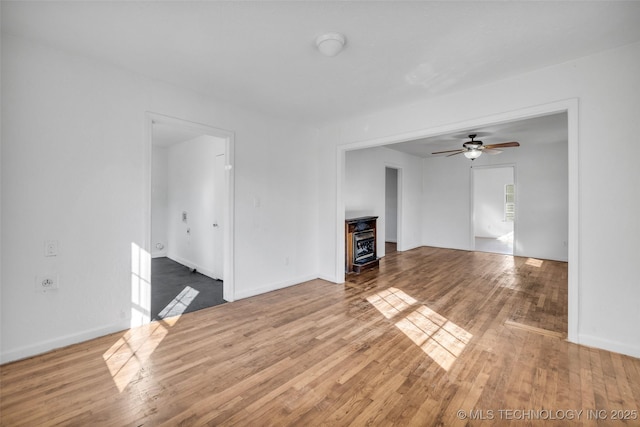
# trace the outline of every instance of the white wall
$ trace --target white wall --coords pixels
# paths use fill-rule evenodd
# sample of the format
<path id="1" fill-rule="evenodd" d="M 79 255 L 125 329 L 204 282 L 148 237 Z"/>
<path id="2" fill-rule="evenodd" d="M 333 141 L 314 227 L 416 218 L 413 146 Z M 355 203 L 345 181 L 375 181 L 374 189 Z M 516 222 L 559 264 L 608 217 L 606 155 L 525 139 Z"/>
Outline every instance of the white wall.
<path id="1" fill-rule="evenodd" d="M 423 240 L 425 245 L 468 250 L 473 249 L 471 225 L 471 166 L 515 164 L 516 193 L 517 201 L 516 212 L 515 255 L 563 261 L 568 261 L 568 167 L 567 143 L 543 143 L 532 140 L 521 142 L 521 147 L 506 149 L 498 156 L 483 155 L 472 163 L 462 156 L 447 158 L 428 158 L 424 160 L 425 218 L 423 229 Z"/>
<path id="2" fill-rule="evenodd" d="M 567 143 L 552 143 L 550 144 L 530 144 L 526 147 L 522 146 L 510 153 L 516 164 L 516 234 L 514 244 L 515 255 L 563 261 L 568 261 L 568 219 L 569 215 L 568 190 Z"/>
<path id="3" fill-rule="evenodd" d="M 386 218 L 385 207 L 386 203 L 385 190 L 386 166 L 391 165 L 401 170 L 402 191 L 399 197 L 400 203 L 402 231 L 398 243 L 398 250 L 406 250 L 420 246 L 422 173 L 420 158 L 382 147 L 374 148 L 346 152 L 345 183 L 345 218 L 351 218 L 370 215 L 378 216 L 377 229 L 377 250 L 379 258 L 385 255 L 385 240 Z"/>
<path id="4" fill-rule="evenodd" d="M 579 99 L 577 193 L 570 207 L 570 216 L 579 218 L 578 231 L 570 240 L 570 250 L 579 255 L 578 262 L 569 266 L 573 279 L 578 281 L 576 341 L 640 357 L 640 312 L 636 309 L 640 296 L 636 267 L 640 262 L 636 235 L 640 235 L 639 198 L 635 197 L 640 176 L 635 157 L 619 154 L 635 152 L 640 101 L 640 43 L 453 94 L 325 125 L 317 130 L 257 114 L 84 58 L 2 36 L 2 340 L 1 357 L 4 362 L 128 327 L 131 304 L 131 243 L 148 249 L 150 158 L 144 124 L 145 110 L 235 131 L 235 259 L 236 299 L 320 276 L 337 280 L 340 276 L 344 207 L 338 185 L 342 183 L 341 144 L 370 146 L 395 136 L 460 128 L 512 112 L 572 98 Z M 43 294 L 33 292 L 35 275 L 52 271 L 60 276 L 60 290 Z M 56 238 L 60 243 L 59 257 L 43 258 L 43 241 Z"/>
<path id="5" fill-rule="evenodd" d="M 152 257 L 167 257 L 168 233 L 168 185 L 169 181 L 168 172 L 168 148 L 159 146 L 154 146 L 152 150 L 152 164 L 151 168 L 152 174 L 151 182 L 152 186 L 151 229 L 151 253 Z"/>
<path id="6" fill-rule="evenodd" d="M 543 105 L 578 98 L 577 133 L 570 132 L 579 142 L 573 148 L 578 154 L 569 172 L 570 183 L 575 181 L 574 194 L 570 193 L 570 217 L 580 221 L 569 225 L 578 232 L 569 239 L 569 251 L 578 257 L 575 263 L 569 263 L 570 283 L 575 280 L 578 285 L 570 289 L 570 337 L 575 341 L 640 357 L 640 313 L 637 309 L 640 293 L 636 268 L 640 261 L 637 238 L 640 234 L 640 198 L 628 196 L 636 193 L 640 175 L 634 156 L 621 154 L 634 152 L 637 136 L 637 119 L 640 111 L 640 43 L 631 45 L 450 95 L 357 117 L 324 126 L 320 132 L 321 187 L 318 191 L 324 202 L 320 205 L 320 273 L 339 280 L 340 240 L 339 232 L 341 193 L 337 192 L 342 174 L 338 147 L 369 146 L 418 135 L 431 135 L 455 129 L 464 130 L 467 126 L 516 115 L 520 111 L 544 110 Z M 433 242 L 447 242 L 445 235 L 434 230 L 428 234 Z M 468 201 L 460 200 L 454 212 L 468 212 Z M 425 203 L 425 214 L 432 209 L 444 211 L 442 205 Z M 425 169 L 446 169 L 443 163 L 431 163 Z M 442 179 L 442 183 L 452 188 L 465 184 Z M 468 176 L 455 175 L 456 180 L 468 181 Z M 453 242 L 462 247 L 468 239 Z M 527 189 L 519 185 L 520 196 Z"/>
<path id="7" fill-rule="evenodd" d="M 217 155 L 224 154 L 224 140 L 212 136 L 204 135 L 194 139 L 170 146 L 168 150 L 168 177 L 167 218 L 168 257 L 182 264 L 195 269 L 208 276 L 214 278 L 215 262 L 214 257 L 221 254 L 214 254 L 214 231 L 213 227 L 215 204 L 224 200 L 214 200 L 214 187 L 215 177 L 214 160 Z M 187 212 L 187 220 L 183 222 L 182 213 Z"/>
<path id="8" fill-rule="evenodd" d="M 235 192 L 235 298 L 245 297 L 317 277 L 318 165 L 314 160 L 317 156 L 317 132 L 311 128 L 258 114 L 91 60 L 4 35 L 2 39 L 2 328 L 1 359 L 5 362 L 129 327 L 132 320 L 132 244 L 150 251 L 150 195 L 151 159 L 145 112 L 149 111 L 233 131 L 235 135 L 234 169 Z M 60 290 L 44 293 L 34 293 L 35 276 L 46 272 L 59 274 Z M 55 239 L 60 243 L 60 255 L 52 258 L 43 257 L 44 240 Z"/>

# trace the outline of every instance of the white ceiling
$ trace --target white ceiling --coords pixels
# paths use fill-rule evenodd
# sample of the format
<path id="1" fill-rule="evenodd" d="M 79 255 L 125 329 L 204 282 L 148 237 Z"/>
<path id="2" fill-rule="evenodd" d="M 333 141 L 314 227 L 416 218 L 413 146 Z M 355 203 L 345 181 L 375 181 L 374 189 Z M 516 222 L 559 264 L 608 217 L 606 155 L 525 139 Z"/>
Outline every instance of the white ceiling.
<path id="1" fill-rule="evenodd" d="M 501 1 L 489 2 L 313 1 L 274 2 L 214 1 L 189 2 L 83 1 L 59 2 L 2 1 L 2 31 L 90 57 L 211 96 L 216 99 L 287 119 L 315 123 L 410 102 L 459 90 L 640 40 L 640 2 L 607 1 L 529 2 Z M 335 58 L 326 58 L 316 51 L 314 41 L 317 36 L 328 31 L 342 31 L 347 37 L 346 49 Z"/>
<path id="2" fill-rule="evenodd" d="M 431 155 L 432 152 L 461 149 L 464 142 L 469 141 L 469 134 L 477 134 L 476 140 L 481 140 L 484 145 L 515 141 L 521 144 L 568 143 L 568 125 L 566 112 L 549 115 L 505 123 L 489 125 L 471 129 L 463 130 L 450 134 L 439 135 L 401 143 L 388 145 L 385 147 L 422 157 L 443 157 L 447 154 Z M 511 150 L 515 148 L 507 148 L 503 150 Z"/>

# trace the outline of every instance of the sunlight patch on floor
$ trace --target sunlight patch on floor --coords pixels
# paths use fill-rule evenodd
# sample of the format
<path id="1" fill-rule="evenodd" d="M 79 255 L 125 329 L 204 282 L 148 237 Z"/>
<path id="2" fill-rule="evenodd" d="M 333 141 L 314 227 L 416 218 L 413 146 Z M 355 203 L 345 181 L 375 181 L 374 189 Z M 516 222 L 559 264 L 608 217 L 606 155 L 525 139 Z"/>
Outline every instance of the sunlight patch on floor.
<path id="1" fill-rule="evenodd" d="M 198 294 L 197 290 L 187 286 L 161 311 L 159 315 L 163 321 L 149 323 L 150 319 L 151 265 L 151 258 L 148 252 L 133 242 L 131 248 L 131 328 L 120 338 L 103 354 L 103 358 L 119 391 L 122 392 L 140 373 L 148 359 L 169 332 L 168 328 L 174 326 L 181 316 Z"/>
<path id="2" fill-rule="evenodd" d="M 417 301 L 402 291 L 392 287 L 377 293 L 367 298 L 367 300 L 387 318 L 389 319 L 395 316 L 399 313 L 412 305 L 416 304 Z"/>
<path id="3" fill-rule="evenodd" d="M 187 285 L 180 293 L 180 294 L 175 297 L 158 315 L 159 318 L 164 319 L 181 315 L 188 307 L 196 297 L 199 293 L 199 291 Z"/>
<path id="4" fill-rule="evenodd" d="M 399 329 L 419 347 L 433 360 L 441 366 L 444 370 L 448 371 L 470 341 L 473 335 L 451 321 L 424 305 L 420 305 L 415 309 L 394 324 Z M 395 288 L 390 288 L 366 298 L 370 303 L 382 314 L 388 319 L 395 317 L 418 302 L 402 291 Z"/>
<path id="5" fill-rule="evenodd" d="M 448 371 L 470 341 L 472 337 L 470 333 L 449 320 L 423 305 L 421 305 L 414 311 L 396 323 L 396 326 L 427 354 L 431 358 L 443 368 Z"/>
<path id="6" fill-rule="evenodd" d="M 525 264 L 529 266 L 538 267 L 538 268 L 542 266 L 544 261 L 539 259 L 530 258 L 529 257 L 525 263 Z"/>
<path id="7" fill-rule="evenodd" d="M 122 392 L 140 371 L 147 360 L 167 334 L 169 330 L 157 321 L 148 325 L 129 330 L 112 346 L 103 354 L 103 358 L 119 391 Z"/>
<path id="8" fill-rule="evenodd" d="M 119 391 L 122 392 L 130 383 L 143 367 L 145 363 L 169 331 L 167 327 L 172 327 L 179 319 L 199 292 L 187 285 L 159 314 L 163 322 L 155 322 L 128 330 L 103 356 L 113 379 Z"/>
<path id="9" fill-rule="evenodd" d="M 514 238 L 514 232 L 512 231 L 510 232 L 505 234 L 498 237 L 497 236 L 497 240 L 504 243 L 513 244 Z"/>

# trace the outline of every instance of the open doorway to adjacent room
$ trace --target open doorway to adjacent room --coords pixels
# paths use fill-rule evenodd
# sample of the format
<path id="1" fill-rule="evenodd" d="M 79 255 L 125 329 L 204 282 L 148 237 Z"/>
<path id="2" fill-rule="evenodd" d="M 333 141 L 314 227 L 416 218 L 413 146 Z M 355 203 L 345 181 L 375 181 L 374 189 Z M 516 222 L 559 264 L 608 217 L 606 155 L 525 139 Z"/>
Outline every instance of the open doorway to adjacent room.
<path id="1" fill-rule="evenodd" d="M 228 300 L 229 288 L 225 289 L 225 266 L 229 261 L 225 250 L 229 212 L 229 185 L 227 161 L 228 138 L 215 130 L 185 122 L 155 117 L 152 121 L 151 166 L 151 234 L 150 238 L 151 266 L 150 320 L 160 320 L 224 303 Z"/>
<path id="2" fill-rule="evenodd" d="M 338 149 L 338 224 L 342 223 L 341 206 L 348 207 L 356 201 L 363 205 L 367 187 L 360 182 L 354 197 L 350 162 L 357 157 L 365 158 L 368 153 L 385 153 L 378 162 L 386 162 L 398 157 L 391 152 L 399 152 L 410 156 L 403 159 L 415 158 L 421 161 L 421 174 L 406 174 L 405 187 L 419 189 L 418 199 L 422 202 L 403 214 L 417 231 L 421 245 L 445 248 L 494 252 L 525 258 L 528 266 L 540 267 L 546 260 L 568 262 L 567 297 L 566 307 L 562 307 L 568 314 L 566 322 L 560 321 L 559 332 L 567 334 L 569 340 L 575 340 L 577 328 L 577 286 L 575 270 L 577 263 L 577 223 L 577 103 L 575 99 L 440 127 L 341 145 Z M 474 157 L 464 156 L 464 143 L 472 134 L 481 138 L 489 145 L 519 141 L 519 145 L 510 145 L 501 150 Z M 498 187 L 491 189 L 481 186 L 481 182 L 495 180 L 486 175 L 492 171 L 501 171 L 509 175 L 499 179 Z M 343 235 L 337 227 L 337 267 L 344 256 Z M 405 191 L 402 203 L 410 206 L 416 195 Z M 491 191 L 497 199 L 486 203 L 483 190 Z M 345 281 L 345 274 L 336 270 L 337 281 Z M 549 310 L 546 306 L 537 309 Z"/>
<path id="3" fill-rule="evenodd" d="M 397 251 L 398 233 L 398 176 L 398 169 L 390 167 L 386 167 L 385 171 L 385 254 L 391 253 Z"/>
<path id="4" fill-rule="evenodd" d="M 472 168 L 473 196 L 472 226 L 474 247 L 476 251 L 514 255 L 515 211 L 516 207 L 515 198 L 515 175 L 513 166 L 481 166 Z"/>

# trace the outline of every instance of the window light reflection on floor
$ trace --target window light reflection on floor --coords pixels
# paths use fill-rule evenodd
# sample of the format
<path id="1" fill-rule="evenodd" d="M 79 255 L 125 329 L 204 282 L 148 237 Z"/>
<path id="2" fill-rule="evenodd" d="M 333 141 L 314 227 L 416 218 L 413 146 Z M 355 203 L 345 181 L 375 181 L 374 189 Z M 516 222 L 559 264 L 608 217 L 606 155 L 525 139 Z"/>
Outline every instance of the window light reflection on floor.
<path id="1" fill-rule="evenodd" d="M 153 323 L 138 327 L 129 330 L 112 346 L 103 354 L 103 358 L 119 391 L 122 392 L 143 367 L 144 364 L 160 343 L 168 333 L 168 329 L 158 322 Z"/>
<path id="2" fill-rule="evenodd" d="M 189 286 L 185 286 L 185 288 L 158 314 L 158 317 L 162 319 L 181 315 L 187 308 L 200 292 Z"/>
<path id="3" fill-rule="evenodd" d="M 120 339 L 103 354 L 103 358 L 119 391 L 122 392 L 139 372 L 143 368 L 144 364 L 169 332 L 169 327 L 173 326 L 195 298 L 199 292 L 191 287 L 187 286 L 158 314 L 162 321 L 155 322 L 128 330 Z"/>
<path id="4" fill-rule="evenodd" d="M 377 293 L 367 298 L 367 300 L 387 318 L 389 319 L 395 316 L 402 311 L 417 303 L 417 301 L 402 291 L 392 287 Z"/>
<path id="5" fill-rule="evenodd" d="M 531 258 L 528 258 L 525 264 L 529 266 L 538 267 L 538 268 L 542 266 L 543 262 L 543 260 Z"/>
<path id="6" fill-rule="evenodd" d="M 418 308 L 396 323 L 396 326 L 427 354 L 427 355 L 447 371 L 449 370 L 457 358 L 472 338 L 472 334 L 425 306 L 421 304 Z"/>
<path id="7" fill-rule="evenodd" d="M 470 341 L 473 335 L 451 321 L 424 305 L 420 305 L 415 309 L 411 311 L 394 324 L 399 329 L 419 347 L 433 360 L 441 366 L 444 370 L 448 371 Z M 382 314 L 389 319 L 393 318 L 415 305 L 417 301 L 402 291 L 393 287 L 368 297 L 367 300 Z"/>

